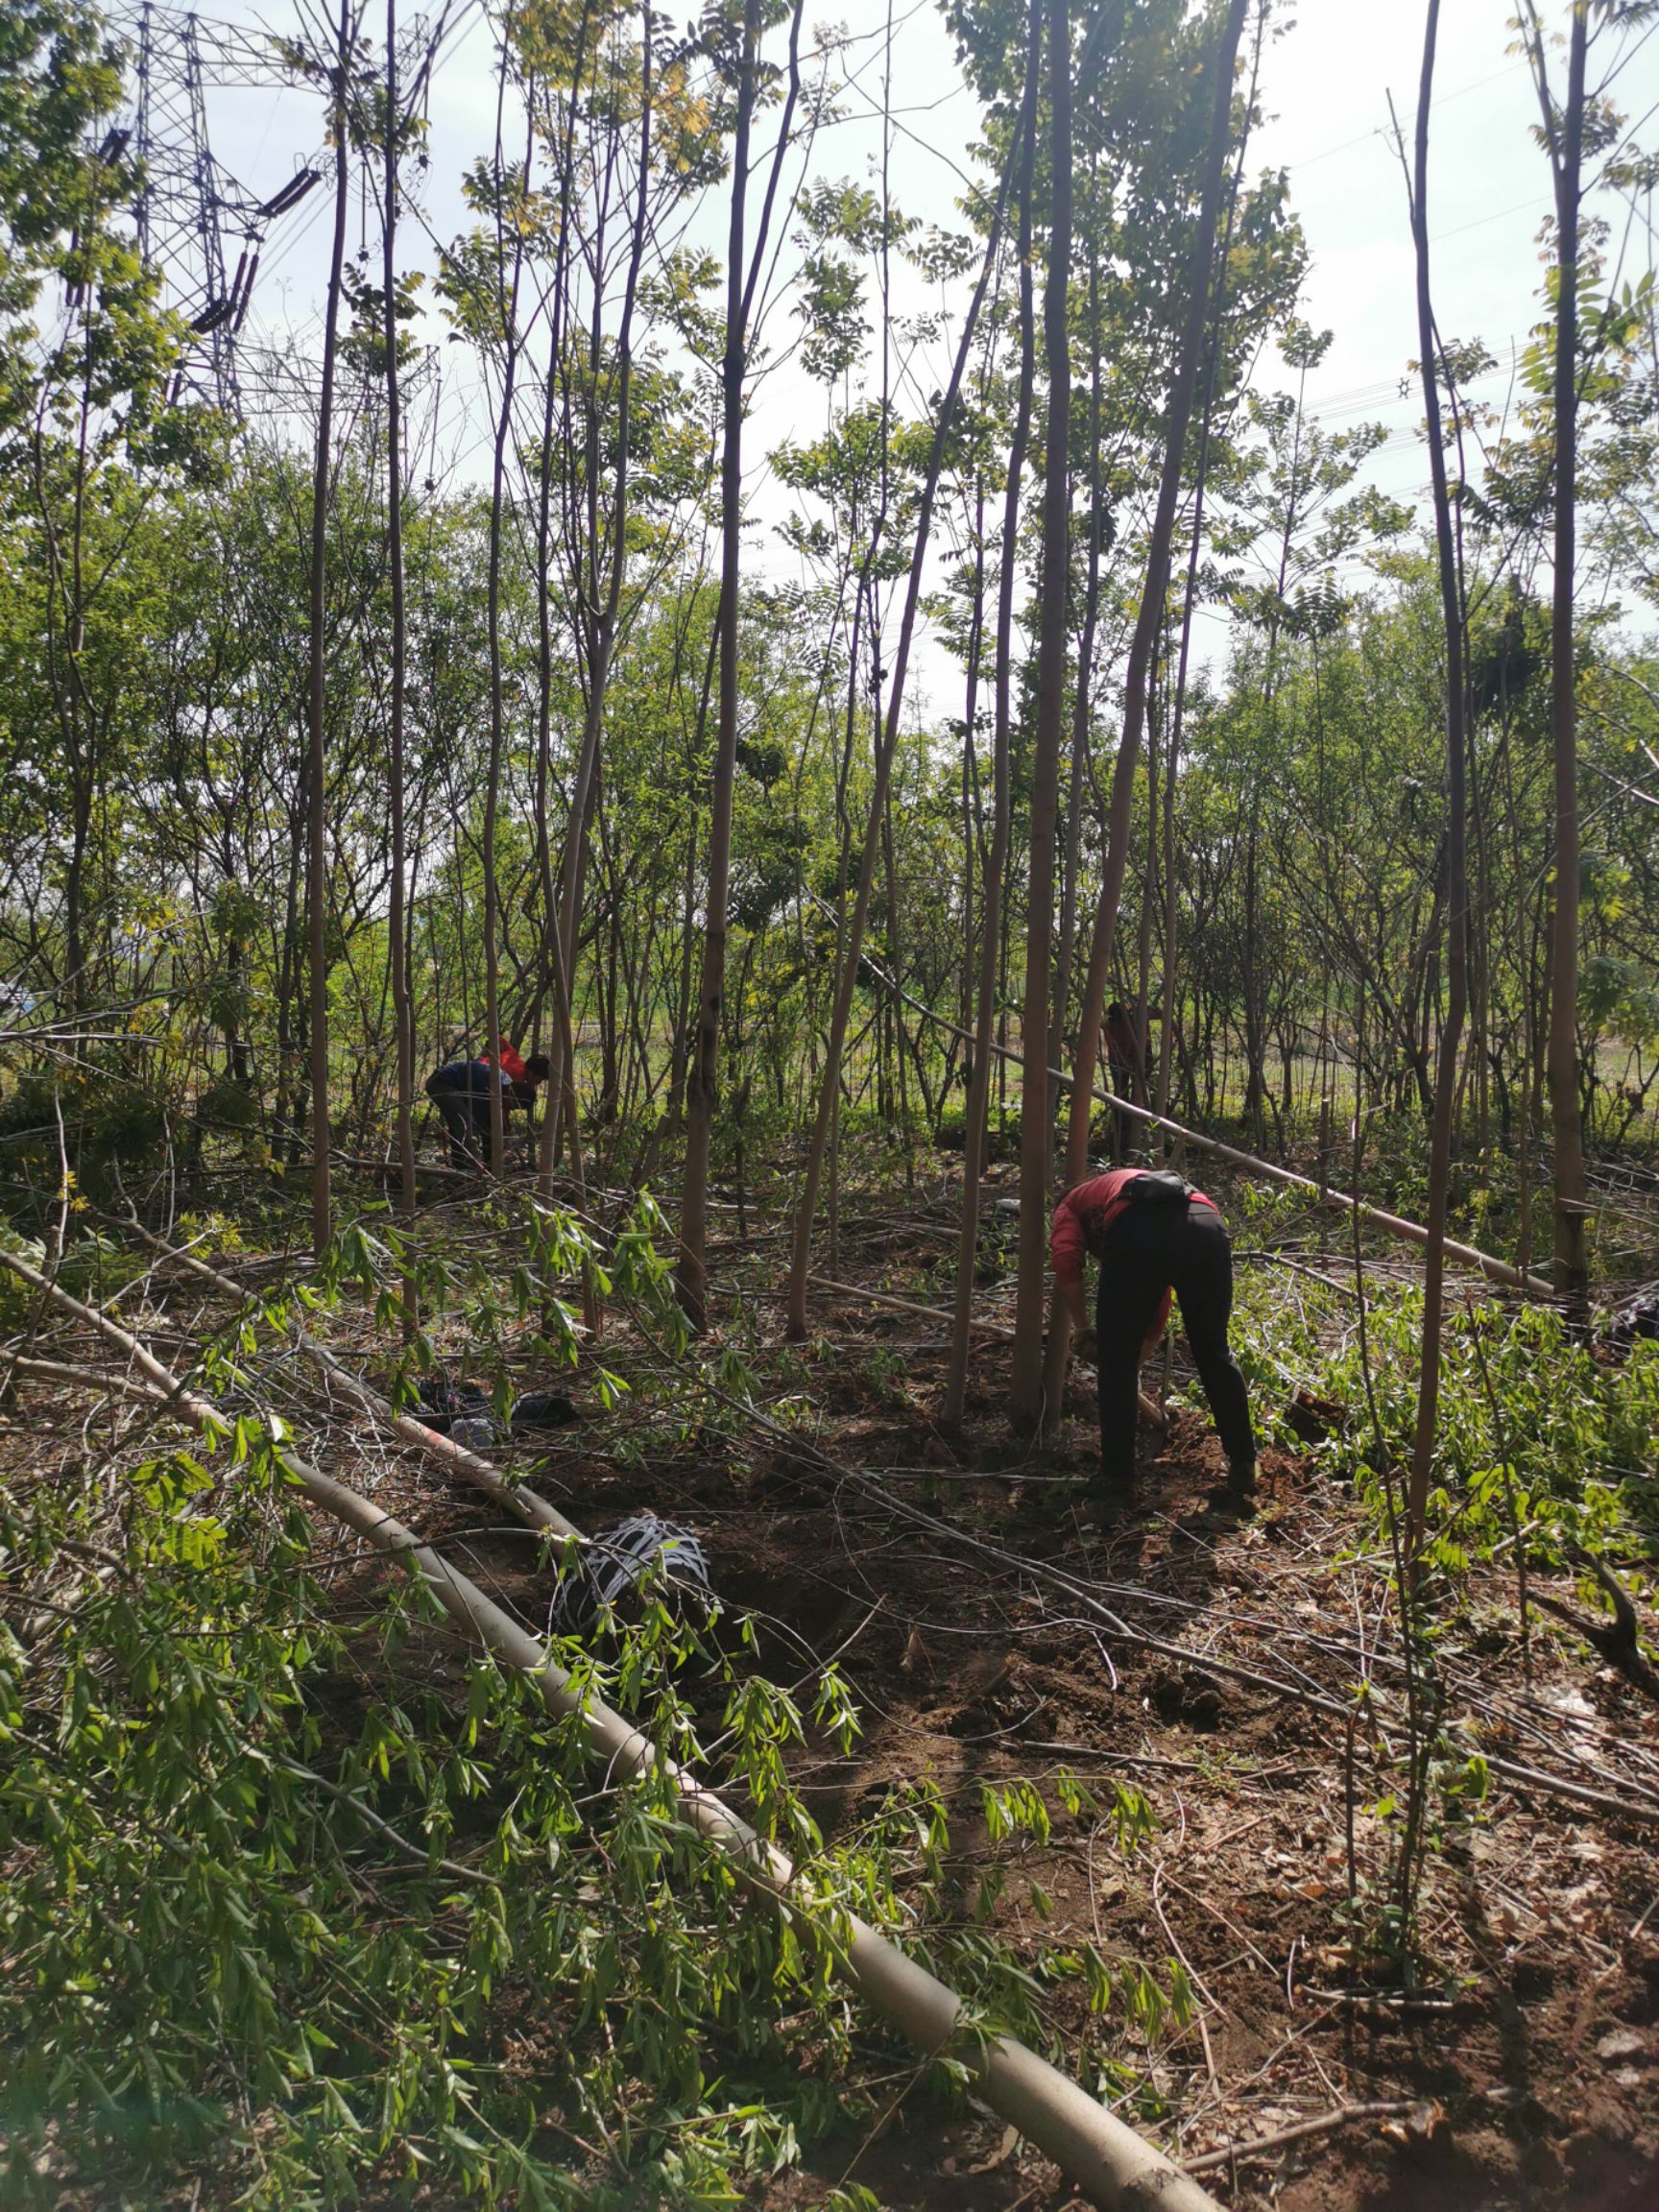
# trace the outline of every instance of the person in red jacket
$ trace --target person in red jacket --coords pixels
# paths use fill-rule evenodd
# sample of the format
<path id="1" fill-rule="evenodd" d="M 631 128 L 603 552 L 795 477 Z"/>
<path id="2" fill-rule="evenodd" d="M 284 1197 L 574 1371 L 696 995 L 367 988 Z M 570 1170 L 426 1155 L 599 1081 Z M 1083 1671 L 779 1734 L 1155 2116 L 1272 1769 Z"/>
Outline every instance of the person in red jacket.
<path id="1" fill-rule="evenodd" d="M 1246 1386 L 1227 1342 L 1233 1287 L 1229 1233 L 1214 1202 L 1174 1174 L 1118 1167 L 1077 1186 L 1061 1198 L 1054 1216 L 1050 1246 L 1059 1306 L 1070 1316 L 1082 1354 L 1096 1360 L 1101 1437 L 1101 1488 L 1109 1497 L 1123 1498 L 1133 1489 L 1140 1368 L 1163 1335 L 1174 1295 L 1228 1462 L 1228 1488 L 1242 1496 L 1254 1486 L 1256 1454 Z M 1083 1284 L 1086 1256 L 1100 1263 L 1095 1323 L 1091 1343 Z"/>

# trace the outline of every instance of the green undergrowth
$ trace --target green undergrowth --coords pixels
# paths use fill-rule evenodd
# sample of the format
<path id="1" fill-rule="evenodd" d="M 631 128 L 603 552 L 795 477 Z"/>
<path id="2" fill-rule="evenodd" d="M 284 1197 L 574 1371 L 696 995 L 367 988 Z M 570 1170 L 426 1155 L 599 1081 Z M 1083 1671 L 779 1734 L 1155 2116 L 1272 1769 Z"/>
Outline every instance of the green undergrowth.
<path id="1" fill-rule="evenodd" d="M 1191 2020 L 1191 1995 L 1178 1963 L 1105 1958 L 1094 1946 L 1007 1937 L 1008 1908 L 1043 1928 L 1045 1850 L 1058 1825 L 1134 1853 L 1152 1829 L 1140 1792 L 999 1780 L 964 1810 L 920 1781 L 826 1842 L 789 1772 L 798 1746 L 850 1747 L 859 1718 L 832 1668 L 787 1691 L 759 1677 L 743 1623 L 688 1621 L 656 1589 L 587 1644 L 553 1647 L 579 1685 L 627 1712 L 660 1753 L 713 1780 L 798 1863 L 797 1912 L 786 1918 L 688 1824 L 663 1767 L 629 1782 L 593 1766 L 581 1719 L 550 1717 L 534 1686 L 442 1632 L 421 1585 L 361 1564 L 357 1544 L 301 1505 L 281 1424 L 252 1411 L 182 1452 L 76 1456 L 52 1479 L 14 1484 L 0 1504 L 0 2202 L 44 2207 L 77 2191 L 143 2203 L 201 2185 L 201 2201 L 290 2209 L 415 2193 L 524 2206 L 726 2205 L 843 2120 L 868 2122 L 890 2091 L 895 2058 L 833 1972 L 854 1911 L 930 1964 L 966 1998 L 957 2042 L 932 2062 L 902 2060 L 930 2090 L 962 2095 L 978 2037 L 1004 2029 L 1061 2058 L 1093 2087 L 1158 2112 L 1147 2054 Z M 347 1298 L 378 1312 L 394 1388 L 433 1343 L 463 1334 L 485 1365 L 524 1349 L 569 1356 L 581 1266 L 600 1263 L 578 1221 L 527 1205 L 512 1221 L 508 1263 L 435 1236 L 415 1246 L 381 1216 L 356 1225 L 302 1291 L 246 1310 L 206 1362 L 215 1391 L 253 1407 L 262 1364 L 297 1315 L 317 1327 Z M 603 1257 L 606 1286 L 669 1330 L 667 1276 L 648 1205 Z M 398 1352 L 408 1285 L 421 1294 L 422 1330 Z"/>
<path id="2" fill-rule="evenodd" d="M 1454 1569 L 1514 1540 L 1508 1498 L 1512 1486 L 1531 1549 L 1557 1564 L 1574 1545 L 1594 1550 L 1616 1533 L 1659 1535 L 1659 1343 L 1641 1342 L 1613 1358 L 1575 1338 L 1557 1313 L 1536 1306 L 1513 1309 L 1480 1301 L 1450 1307 L 1441 1332 L 1441 1385 L 1429 1519 L 1442 1547 L 1439 1563 Z M 1296 1450 L 1340 1477 L 1369 1484 L 1382 1460 L 1399 1467 L 1410 1459 L 1417 1398 L 1423 1294 L 1417 1286 L 1390 1286 L 1367 1293 L 1367 1346 L 1361 1348 L 1357 1299 L 1327 1293 L 1286 1301 L 1282 1279 L 1261 1270 L 1245 1278 L 1238 1300 L 1235 1334 L 1262 1426 L 1271 1440 Z M 1337 1411 L 1332 1433 L 1311 1443 L 1298 1436 L 1289 1417 L 1299 1391 Z"/>
<path id="3" fill-rule="evenodd" d="M 1659 1582 L 1659 1343 L 1638 1342 L 1621 1357 L 1574 1335 L 1555 1310 L 1466 1293 L 1448 1300 L 1440 1333 L 1437 1421 L 1421 1551 L 1411 1554 L 1404 1518 L 1417 1411 L 1423 1317 L 1422 1287 L 1365 1274 L 1362 1292 L 1338 1249 L 1273 1253 L 1287 1210 L 1270 1200 L 1247 1209 L 1238 1242 L 1264 1255 L 1240 1267 L 1234 1334 L 1262 1432 L 1358 1495 L 1364 1516 L 1349 1549 L 1383 1569 L 1407 1672 L 1354 1680 L 1352 1730 L 1370 1743 L 1381 1791 L 1364 1808 L 1376 1820 L 1382 1854 L 1356 1866 L 1345 1917 L 1356 1984 L 1448 1984 L 1429 1938 L 1425 1899 L 1439 1880 L 1446 1838 L 1481 1815 L 1489 1780 L 1484 1739 L 1453 1688 L 1469 1649 L 1509 1652 L 1517 1669 L 1532 1666 L 1529 1634 L 1560 1635 L 1550 1615 L 1523 1612 L 1526 1576 L 1575 1577 L 1582 1614 L 1608 1619 L 1596 1566 L 1613 1567 L 1647 1618 Z"/>
<path id="4" fill-rule="evenodd" d="M 1553 1310 L 1468 1296 L 1449 1301 L 1441 1331 L 1438 1417 L 1428 1514 L 1428 1563 L 1455 1593 L 1473 1563 L 1512 1560 L 1519 1544 L 1530 1562 L 1557 1572 L 1582 1568 L 1586 1555 L 1651 1554 L 1659 1530 L 1659 1343 L 1638 1342 L 1618 1357 L 1575 1336 Z M 1334 1250 L 1302 1255 L 1328 1282 L 1267 1261 L 1239 1267 L 1234 1334 L 1262 1430 L 1269 1441 L 1295 1451 L 1336 1479 L 1357 1483 L 1381 1537 L 1386 1527 L 1386 1474 L 1409 1465 L 1415 1423 L 1423 1309 L 1420 1286 L 1366 1279 L 1364 1340 L 1350 1262 Z M 1329 1431 L 1310 1439 L 1295 1426 L 1298 1399 Z"/>

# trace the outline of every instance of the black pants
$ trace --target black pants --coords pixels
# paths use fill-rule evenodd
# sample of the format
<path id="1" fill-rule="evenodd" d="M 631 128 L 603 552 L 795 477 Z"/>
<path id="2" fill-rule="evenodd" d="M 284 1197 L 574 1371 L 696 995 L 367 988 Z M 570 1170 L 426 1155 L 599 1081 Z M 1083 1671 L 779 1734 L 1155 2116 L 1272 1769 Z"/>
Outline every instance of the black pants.
<path id="1" fill-rule="evenodd" d="M 1133 1485 L 1141 1351 L 1166 1288 L 1172 1287 L 1216 1428 L 1232 1468 L 1238 1472 L 1253 1464 L 1255 1450 L 1245 1382 L 1226 1341 L 1232 1300 L 1232 1254 L 1227 1228 L 1214 1208 L 1195 1203 L 1174 1206 L 1131 1202 L 1110 1222 L 1100 1267 L 1096 1321 L 1102 1484 L 1111 1490 Z"/>
<path id="2" fill-rule="evenodd" d="M 462 1085 L 434 1076 L 425 1085 L 427 1095 L 440 1112 L 448 1139 L 448 1154 L 450 1165 L 462 1168 L 481 1168 L 488 1155 L 490 1142 L 490 1102 L 488 1089 L 480 1084 Z"/>

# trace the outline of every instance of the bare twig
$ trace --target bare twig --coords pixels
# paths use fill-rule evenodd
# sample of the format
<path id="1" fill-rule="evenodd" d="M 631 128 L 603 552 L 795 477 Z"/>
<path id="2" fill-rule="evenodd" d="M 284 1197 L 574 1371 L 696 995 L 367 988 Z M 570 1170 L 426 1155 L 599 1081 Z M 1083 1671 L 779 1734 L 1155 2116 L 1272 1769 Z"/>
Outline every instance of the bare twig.
<path id="1" fill-rule="evenodd" d="M 1299 2141 L 1361 2122 L 1403 2117 L 1417 2109 L 1411 2102 L 1385 2101 L 1343 2106 L 1252 2141 L 1238 2141 L 1228 2147 L 1183 2163 L 1183 2171 L 1193 2175 L 1214 2171 L 1233 2161 L 1260 2157 Z"/>

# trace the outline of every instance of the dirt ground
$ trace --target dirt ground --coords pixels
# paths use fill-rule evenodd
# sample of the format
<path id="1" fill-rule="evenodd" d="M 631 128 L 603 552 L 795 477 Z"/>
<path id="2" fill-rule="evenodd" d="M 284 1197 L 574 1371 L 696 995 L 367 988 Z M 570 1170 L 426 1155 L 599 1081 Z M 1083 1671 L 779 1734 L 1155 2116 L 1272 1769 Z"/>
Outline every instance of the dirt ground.
<path id="1" fill-rule="evenodd" d="M 785 1681 L 832 1653 L 857 1691 L 865 1730 L 852 1756 L 806 1750 L 796 1775 L 828 1836 L 874 1807 L 890 1785 L 927 1777 L 945 1793 L 966 1886 L 986 1844 L 977 1786 L 1015 1776 L 1134 1782 L 1152 1803 L 1156 1839 L 1126 1862 L 1099 1822 L 1058 1815 L 1050 1844 L 1020 1858 L 998 1914 L 1001 1935 L 1029 1950 L 1091 1938 L 1112 1959 L 1185 1965 L 1199 2001 L 1192 2027 L 1126 2051 L 1142 2080 L 1122 2109 L 1227 2202 L 1296 2212 L 1571 2207 L 1576 2212 L 1659 2212 L 1659 1712 L 1570 1638 L 1536 1629 L 1534 1685 L 1520 1680 L 1513 1584 L 1477 1574 L 1442 1651 L 1446 1695 L 1473 1747 L 1540 1779 L 1495 1773 L 1479 1815 L 1446 1827 L 1424 1891 L 1425 1979 L 1407 1992 L 1356 1958 L 1348 1925 L 1349 1737 L 1341 1718 L 1285 1690 L 1346 1710 L 1362 1676 L 1396 1691 L 1383 1566 L 1359 1504 L 1307 1459 L 1268 1453 L 1253 1511 L 1224 1501 L 1220 1449 L 1203 1417 L 1178 1408 L 1165 1442 L 1143 1428 L 1141 1493 L 1127 1515 L 1093 1519 L 1083 1490 L 1094 1451 L 1084 1384 L 1063 1447 L 1020 1455 L 1002 1418 L 1006 1349 L 992 1341 L 976 1357 L 965 1429 L 947 1438 L 933 1420 L 944 1386 L 942 1333 L 920 1319 L 837 1293 L 815 1306 L 815 1326 L 837 1357 L 812 1387 L 827 1418 L 813 1454 L 776 1434 L 748 1451 L 689 1449 L 638 1470 L 614 1465 L 598 1406 L 522 1474 L 587 1530 L 646 1506 L 697 1531 L 724 1602 L 756 1615 L 766 1671 Z M 955 2212 L 1049 2212 L 1074 2201 L 1056 2173 L 986 2112 L 956 2118 L 902 2094 L 883 2126 L 825 2147 L 756 2204 L 794 2212 L 838 2181 L 861 2181 L 886 2205 Z M 535 1622 L 546 1612 L 520 1537 L 478 1532 L 485 1516 L 404 1459 L 378 1495 L 425 1528 L 462 1540 L 469 1569 Z M 1353 1754 L 1354 1862 L 1360 1881 L 1384 1879 L 1378 1772 L 1361 1729 Z M 1249 2148 L 1354 2104 L 1385 2108 L 1255 2152 Z M 1117 1634 L 1076 1596 L 1083 1587 L 1132 1633 Z"/>
<path id="2" fill-rule="evenodd" d="M 1153 1840 L 1126 1860 L 1100 1820 L 1056 1813 L 1051 1841 L 1018 1854 L 997 1915 L 1000 1934 L 1023 1952 L 1090 1939 L 1111 1960 L 1186 1968 L 1198 2003 L 1191 2026 L 1121 2046 L 1137 2076 L 1121 2109 L 1228 2204 L 1309 2212 L 1659 2211 L 1659 1711 L 1568 1635 L 1539 1624 L 1531 1687 L 1519 1670 L 1513 1582 L 1479 1570 L 1441 1645 L 1444 1692 L 1467 1743 L 1494 1763 L 1486 1803 L 1439 1836 L 1423 1899 L 1424 1980 L 1406 1991 L 1354 1953 L 1349 1879 L 1381 1883 L 1387 1856 L 1372 1735 L 1344 1724 L 1361 1679 L 1377 1685 L 1382 1727 L 1398 1734 L 1398 1640 L 1374 1533 L 1358 1501 L 1309 1458 L 1268 1453 L 1253 1510 L 1225 1503 L 1219 1447 L 1203 1417 L 1178 1408 L 1166 1440 L 1143 1429 L 1141 1492 L 1127 1514 L 1092 1519 L 1083 1484 L 1094 1458 L 1088 1389 L 1074 1382 L 1070 1429 L 1057 1449 L 1021 1448 L 1003 1419 L 1006 1347 L 989 1336 L 976 1356 L 964 1429 L 942 1433 L 943 1332 L 929 1321 L 839 1291 L 817 1299 L 806 1386 L 820 1416 L 809 1445 L 779 1429 L 698 1441 L 627 1468 L 589 1378 L 576 1379 L 577 1422 L 541 1450 L 500 1457 L 588 1531 L 644 1505 L 697 1531 L 724 1604 L 755 1614 L 765 1671 L 787 1682 L 834 1653 L 860 1699 L 864 1733 L 849 1757 L 809 1744 L 795 1768 L 813 1813 L 831 1839 L 901 1782 L 931 1779 L 949 1803 L 964 1886 L 992 1850 L 979 1815 L 979 1784 L 1016 1776 L 1136 1784 L 1157 1818 Z M 818 2147 L 803 2169 L 755 2193 L 756 2212 L 801 2212 L 850 2179 L 899 2212 L 1053 2212 L 1075 2201 L 1054 2170 L 987 2112 L 947 2113 L 900 2072 L 882 2122 Z M 336 1463 L 540 1628 L 551 1582 L 524 1535 L 422 1458 L 366 1436 Z M 843 1245 L 842 1272 L 877 1286 L 934 1231 L 926 1219 Z M 176 1302 L 179 1342 L 212 1318 L 193 1296 Z M 1061 1991 L 1060 2016 L 1082 2031 L 1083 1999 Z"/>

